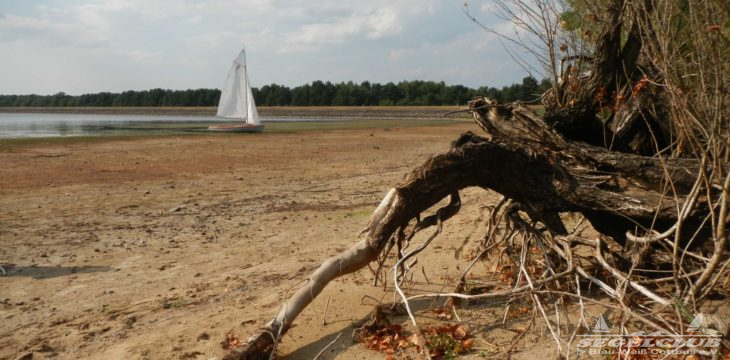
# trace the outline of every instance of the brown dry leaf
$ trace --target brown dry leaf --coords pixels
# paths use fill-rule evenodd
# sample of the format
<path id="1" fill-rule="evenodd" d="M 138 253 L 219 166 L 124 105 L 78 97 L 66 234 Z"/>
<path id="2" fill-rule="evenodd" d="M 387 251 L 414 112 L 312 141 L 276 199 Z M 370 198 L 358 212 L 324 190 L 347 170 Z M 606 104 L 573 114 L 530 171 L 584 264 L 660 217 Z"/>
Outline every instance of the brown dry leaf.
<path id="1" fill-rule="evenodd" d="M 396 345 L 398 349 L 403 349 L 409 346 L 409 343 L 410 339 L 402 339 L 402 338 L 398 340 Z"/>
<path id="2" fill-rule="evenodd" d="M 395 352 L 409 346 L 410 337 L 403 333 L 403 327 L 399 324 L 383 324 L 383 327 L 373 329 L 371 328 L 366 328 L 359 336 L 358 341 L 363 343 L 368 349 L 378 351 L 387 354 L 395 354 Z"/>
<path id="3" fill-rule="evenodd" d="M 421 343 L 421 341 L 418 336 L 414 335 L 410 338 L 411 343 L 415 345 L 415 346 L 419 348 L 423 346 L 424 344 Z"/>
<path id="4" fill-rule="evenodd" d="M 465 339 L 467 336 L 468 338 L 468 333 L 464 327 L 460 326 L 454 330 L 453 335 L 454 338 L 460 340 Z"/>
<path id="5" fill-rule="evenodd" d="M 241 344 L 240 340 L 233 332 L 229 332 L 226 336 L 226 338 L 221 344 L 222 348 L 225 350 L 233 349 L 239 347 Z"/>
<path id="6" fill-rule="evenodd" d="M 439 307 L 432 310 L 437 316 L 438 318 L 442 319 L 449 320 L 452 318 L 452 314 L 447 309 L 442 307 Z"/>

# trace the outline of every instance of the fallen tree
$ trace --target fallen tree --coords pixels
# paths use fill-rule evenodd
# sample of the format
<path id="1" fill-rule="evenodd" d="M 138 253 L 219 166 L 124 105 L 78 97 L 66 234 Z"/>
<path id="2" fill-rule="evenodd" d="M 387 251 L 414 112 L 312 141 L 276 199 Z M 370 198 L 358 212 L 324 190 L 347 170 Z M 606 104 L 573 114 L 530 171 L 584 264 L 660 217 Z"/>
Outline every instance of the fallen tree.
<path id="1" fill-rule="evenodd" d="M 231 351 L 225 359 L 255 359 L 268 357 L 299 314 L 333 279 L 358 270 L 375 261 L 381 265 L 395 247 L 394 285 L 407 309 L 408 297 L 398 288 L 406 260 L 428 246 L 448 219 L 458 213 L 461 205 L 459 191 L 467 187 L 479 187 L 500 193 L 505 200 L 493 208 L 485 239 L 474 261 L 478 261 L 499 246 L 509 248 L 515 270 L 510 291 L 480 295 L 444 294 L 452 297 L 527 296 L 545 317 L 542 301 L 566 297 L 585 300 L 579 289 L 589 283 L 597 286 L 618 310 L 656 330 L 679 336 L 703 302 L 728 276 L 728 235 L 730 183 L 730 117 L 727 113 L 727 61 L 722 60 L 728 53 L 727 39 L 713 38 L 712 22 L 719 3 L 689 10 L 686 27 L 678 36 L 687 41 L 677 45 L 664 37 L 676 24 L 660 16 L 673 16 L 678 3 L 671 0 L 628 2 L 608 0 L 603 25 L 591 56 L 565 57 L 575 64 L 562 72 L 554 71 L 553 88 L 543 96 L 545 111 L 541 116 L 521 103 L 501 104 L 483 97 L 469 102 L 469 109 L 483 134 L 469 132 L 461 135 L 447 152 L 431 157 L 390 190 L 371 216 L 364 238 L 350 249 L 325 261 L 281 308 L 270 322 L 244 345 Z M 560 214 L 580 213 L 601 236 L 591 238 L 580 237 L 567 230 Z M 407 253 L 404 246 L 417 232 L 436 226 L 436 231 L 424 243 Z M 420 216 L 446 197 L 451 201 L 429 217 Z M 567 355 L 567 341 L 552 333 L 562 355 Z M 509 230 L 498 237 L 493 229 L 502 221 Z M 695 69 L 697 80 L 687 81 L 686 72 Z M 653 10 L 659 5 L 671 14 L 656 15 Z M 728 328 L 714 326 L 726 337 Z M 545 33 L 552 37 L 553 28 L 546 26 Z M 537 249 L 537 255 L 530 255 L 529 248 Z M 704 29 L 690 28 L 701 23 Z"/>
<path id="2" fill-rule="evenodd" d="M 431 225 L 439 225 L 458 211 L 459 189 L 475 186 L 496 191 L 510 199 L 528 214 L 531 221 L 543 223 L 554 238 L 546 241 L 552 248 L 549 254 L 568 260 L 576 243 L 595 247 L 595 251 L 605 251 L 600 242 L 562 237 L 568 233 L 559 216 L 560 212 L 577 212 L 583 214 L 597 230 L 622 247 L 628 242 L 640 243 L 659 242 L 668 237 L 660 234 L 673 229 L 688 234 L 707 232 L 709 209 L 726 209 L 726 202 L 708 203 L 701 193 L 719 194 L 723 188 L 717 183 L 707 189 L 695 179 L 702 179 L 701 174 L 716 171 L 727 172 L 730 168 L 715 169 L 694 159 L 649 157 L 615 152 L 585 144 L 570 142 L 554 131 L 536 114 L 521 104 L 500 105 L 488 99 L 478 99 L 469 103 L 477 122 L 488 136 L 480 136 L 470 132 L 462 135 L 448 152 L 433 157 L 405 177 L 382 201 L 372 215 L 365 238 L 347 251 L 326 261 L 310 276 L 309 281 L 290 298 L 260 334 L 251 339 L 245 346 L 229 354 L 228 359 L 248 359 L 271 351 L 276 339 L 289 328 L 296 317 L 331 280 L 358 270 L 382 256 L 385 249 L 390 249 L 402 231 L 419 231 Z M 717 276 L 718 267 L 726 264 L 726 236 L 719 234 L 710 253 L 714 254 L 710 261 L 687 259 L 693 265 L 684 264 L 695 283 L 693 296 L 705 289 L 701 284 Z M 618 296 L 619 291 L 608 285 L 610 281 L 594 278 L 584 268 L 566 262 L 552 271 L 569 279 L 575 272 L 587 280 L 597 282 L 609 295 Z M 632 286 L 656 302 L 666 305 L 671 303 L 671 295 L 660 295 L 634 281 Z M 451 202 L 432 216 L 413 223 L 420 215 L 446 197 L 451 197 Z M 620 278 L 632 265 L 628 259 L 629 266 L 618 270 L 605 263 L 597 263 L 595 267 L 606 266 Z M 704 253 L 705 242 L 698 242 L 688 247 Z M 666 187 L 670 182 L 675 193 L 668 197 Z M 665 265 L 671 267 L 671 257 Z M 722 186 L 727 190 L 728 180 Z M 676 200 L 684 206 L 678 208 Z"/>

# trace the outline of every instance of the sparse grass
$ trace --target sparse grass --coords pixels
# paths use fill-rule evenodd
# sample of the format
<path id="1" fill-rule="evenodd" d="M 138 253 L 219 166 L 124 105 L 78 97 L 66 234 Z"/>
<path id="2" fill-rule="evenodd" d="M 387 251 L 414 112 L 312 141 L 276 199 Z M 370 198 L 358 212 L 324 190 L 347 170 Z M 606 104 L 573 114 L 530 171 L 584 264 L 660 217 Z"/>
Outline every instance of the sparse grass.
<path id="1" fill-rule="evenodd" d="M 360 217 L 365 218 L 369 217 L 372 213 L 372 207 L 364 207 L 360 209 L 350 212 L 345 215 L 347 217 L 353 217 L 357 218 Z"/>
<path id="2" fill-rule="evenodd" d="M 186 300 L 176 296 L 172 298 L 168 299 L 163 302 L 162 307 L 165 309 L 175 309 L 182 308 L 188 305 L 188 303 Z"/>

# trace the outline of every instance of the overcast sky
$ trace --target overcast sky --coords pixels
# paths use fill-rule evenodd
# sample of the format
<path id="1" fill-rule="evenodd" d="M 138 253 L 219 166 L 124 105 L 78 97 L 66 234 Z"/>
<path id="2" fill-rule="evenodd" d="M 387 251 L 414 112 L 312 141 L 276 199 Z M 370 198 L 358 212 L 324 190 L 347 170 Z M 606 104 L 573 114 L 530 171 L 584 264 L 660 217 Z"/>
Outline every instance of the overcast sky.
<path id="1" fill-rule="evenodd" d="M 274 83 L 294 86 L 317 80 L 330 81 L 381 82 L 421 79 L 471 86 L 501 86 L 520 81 L 527 74 L 510 59 L 495 36 L 482 30 L 461 12 L 465 0 L 210 0 L 0 0 L 0 94 L 50 94 L 62 91 L 71 94 L 105 91 L 142 90 L 154 88 L 184 89 L 191 88 L 220 88 L 230 63 L 242 46 L 246 45 L 250 77 L 253 87 Z M 504 28 L 487 9 L 488 3 L 471 0 L 469 10 L 486 24 Z"/>

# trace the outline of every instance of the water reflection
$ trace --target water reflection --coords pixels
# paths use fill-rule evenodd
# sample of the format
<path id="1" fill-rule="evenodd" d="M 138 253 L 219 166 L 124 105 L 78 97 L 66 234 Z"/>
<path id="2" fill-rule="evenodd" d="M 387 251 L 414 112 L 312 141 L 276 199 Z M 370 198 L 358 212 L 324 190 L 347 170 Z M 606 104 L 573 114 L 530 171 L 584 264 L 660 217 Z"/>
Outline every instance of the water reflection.
<path id="1" fill-rule="evenodd" d="M 85 136 L 135 134 L 162 132 L 178 132 L 203 131 L 212 123 L 221 123 L 220 119 L 214 117 L 206 116 L 116 115 L 62 114 L 42 114 L 0 113 L 0 138 L 48 137 L 71 136 Z"/>
<path id="2" fill-rule="evenodd" d="M 212 116 L 170 115 L 115 115 L 93 114 L 43 114 L 21 113 L 0 113 L 0 138 L 58 137 L 69 136 L 132 135 L 153 134 L 180 134 L 194 132 L 205 132 L 210 124 L 231 123 L 236 122 L 231 120 L 223 120 Z M 307 118 L 285 117 L 266 117 L 261 120 L 265 123 L 280 122 L 329 122 L 354 120 L 350 118 Z"/>
<path id="3" fill-rule="evenodd" d="M 71 132 L 72 129 L 71 128 L 67 122 L 63 121 L 60 121 L 58 125 L 58 132 L 60 136 L 68 136 Z"/>

